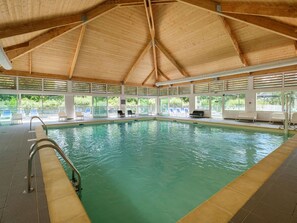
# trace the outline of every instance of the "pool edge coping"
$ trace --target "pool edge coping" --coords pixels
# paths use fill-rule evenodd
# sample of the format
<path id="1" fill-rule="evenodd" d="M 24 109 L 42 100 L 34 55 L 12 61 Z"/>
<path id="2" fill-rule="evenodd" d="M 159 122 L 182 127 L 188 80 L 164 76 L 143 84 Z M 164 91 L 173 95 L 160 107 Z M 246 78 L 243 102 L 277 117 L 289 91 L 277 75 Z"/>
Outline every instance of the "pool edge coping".
<path id="1" fill-rule="evenodd" d="M 66 174 L 55 152 L 52 148 L 46 148 L 39 151 L 40 160 L 43 177 L 44 184 L 50 219 L 51 222 L 57 222 L 61 223 L 72 222 L 72 223 L 81 222 L 89 223 L 91 222 L 86 211 Z M 37 126 L 35 129 L 36 135 L 36 139 L 47 138 L 42 126 Z M 38 145 L 43 145 L 49 142 L 42 142 Z"/>
<path id="2" fill-rule="evenodd" d="M 232 181 L 208 199 L 199 205 L 176 222 L 178 223 L 213 223 L 217 222 L 224 223 L 228 223 L 232 218 L 256 192 L 284 162 L 297 147 L 297 135 L 295 135 L 285 142 L 258 163 L 246 171 Z"/>

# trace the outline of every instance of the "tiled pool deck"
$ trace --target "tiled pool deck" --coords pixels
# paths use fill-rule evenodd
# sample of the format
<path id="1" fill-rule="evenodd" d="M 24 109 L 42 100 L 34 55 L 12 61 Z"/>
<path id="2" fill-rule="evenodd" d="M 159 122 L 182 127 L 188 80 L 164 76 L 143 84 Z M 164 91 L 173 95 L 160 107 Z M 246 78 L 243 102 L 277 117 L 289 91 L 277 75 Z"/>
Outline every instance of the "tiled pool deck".
<path id="1" fill-rule="evenodd" d="M 264 169 L 257 169 L 259 165 L 255 166 L 254 171 L 242 175 L 247 175 L 246 184 L 238 183 L 239 187 L 245 188 L 249 193 L 243 192 L 229 185 L 223 196 L 228 199 L 221 200 L 221 198 L 212 198 L 191 212 L 178 222 L 189 222 L 193 223 L 198 222 L 216 222 L 220 223 L 227 222 L 234 222 L 232 223 L 244 222 L 263 223 L 268 222 L 272 223 L 276 222 L 297 222 L 297 150 L 297 139 L 295 137 L 285 144 L 284 147 L 274 152 L 268 161 L 263 165 Z M 0 126 L 0 177 L 1 181 L 0 186 L 0 223 L 13 222 L 49 222 L 48 208 L 45 193 L 44 185 L 39 160 L 36 158 L 35 167 L 36 176 L 34 178 L 33 183 L 36 190 L 32 193 L 28 194 L 22 194 L 26 187 L 27 182 L 24 178 L 27 170 L 27 161 L 29 148 L 32 143 L 28 142 L 27 139 L 36 137 L 34 133 L 28 133 L 29 126 L 28 122 L 21 125 L 5 126 Z M 172 119 L 189 122 L 197 121 L 201 123 L 229 125 L 232 126 L 243 126 L 253 128 L 269 128 L 277 132 L 280 125 L 259 122 L 253 123 L 230 120 L 204 119 L 196 119 L 172 117 Z M 89 119 L 83 121 L 93 123 L 99 121 L 109 121 L 132 120 L 140 118 L 138 117 L 125 118 Z M 64 124 L 81 123 L 82 121 L 70 121 L 64 122 L 52 121 L 45 124 Z M 258 187 L 253 187 L 256 183 Z M 201 218 L 203 214 L 206 218 Z M 51 216 L 52 222 L 58 222 L 53 220 Z M 237 204 L 236 208 L 233 203 Z"/>

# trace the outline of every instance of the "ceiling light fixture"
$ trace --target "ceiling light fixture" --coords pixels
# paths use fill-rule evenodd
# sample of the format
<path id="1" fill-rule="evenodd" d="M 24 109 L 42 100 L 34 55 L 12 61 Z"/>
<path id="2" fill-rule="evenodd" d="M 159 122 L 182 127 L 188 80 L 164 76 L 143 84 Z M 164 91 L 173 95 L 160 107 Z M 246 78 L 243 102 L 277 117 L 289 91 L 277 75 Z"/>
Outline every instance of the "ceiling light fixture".
<path id="1" fill-rule="evenodd" d="M 13 69 L 12 68 L 12 66 L 11 61 L 10 61 L 2 47 L 0 45 L 0 67 L 1 65 L 4 69 L 9 70 Z"/>
<path id="2" fill-rule="evenodd" d="M 239 74 L 247 73 L 272 69 L 290 66 L 295 65 L 297 65 L 297 57 L 294 57 L 294 58 L 277 61 L 272 62 L 268 63 L 250 66 L 236 69 L 232 70 L 224 71 L 196 76 L 173 80 L 168 81 L 158 82 L 156 84 L 157 87 L 167 85 L 183 83 L 196 81 L 206 79 L 213 78 L 217 78 L 225 76 L 229 76 Z"/>

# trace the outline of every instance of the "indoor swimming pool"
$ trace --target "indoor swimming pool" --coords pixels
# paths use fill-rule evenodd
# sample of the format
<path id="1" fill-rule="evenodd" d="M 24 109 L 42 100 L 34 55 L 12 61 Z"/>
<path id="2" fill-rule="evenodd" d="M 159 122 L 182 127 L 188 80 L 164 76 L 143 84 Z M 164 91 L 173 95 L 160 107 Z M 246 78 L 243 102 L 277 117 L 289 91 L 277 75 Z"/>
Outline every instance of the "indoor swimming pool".
<path id="1" fill-rule="evenodd" d="M 135 121 L 131 122 L 91 125 L 50 129 L 49 137 L 57 141 L 66 154 L 72 161 L 82 175 L 82 202 L 92 222 L 112 223 L 117 222 L 128 223 L 154 223 L 158 222 L 167 223 L 174 223 L 234 179 L 265 157 L 283 143 L 287 138 L 282 134 L 249 130 L 165 121 Z"/>

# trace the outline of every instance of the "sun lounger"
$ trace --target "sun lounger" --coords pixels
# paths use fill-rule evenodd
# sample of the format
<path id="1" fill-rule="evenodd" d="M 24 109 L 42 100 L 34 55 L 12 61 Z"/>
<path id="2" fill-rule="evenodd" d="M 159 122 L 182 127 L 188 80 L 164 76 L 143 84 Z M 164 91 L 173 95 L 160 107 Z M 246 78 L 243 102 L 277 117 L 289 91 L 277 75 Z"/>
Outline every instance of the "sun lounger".
<path id="1" fill-rule="evenodd" d="M 237 119 L 240 120 L 252 120 L 254 123 L 257 118 L 257 112 L 242 112 L 238 114 Z"/>
<path id="2" fill-rule="evenodd" d="M 67 119 L 67 114 L 66 113 L 62 111 L 63 112 L 59 112 L 58 115 L 58 119 L 59 121 L 64 120 L 66 121 Z"/>
<path id="3" fill-rule="evenodd" d="M 285 118 L 285 114 L 282 112 L 273 112 L 271 115 L 270 121 L 271 123 L 276 122 L 284 122 Z"/>

